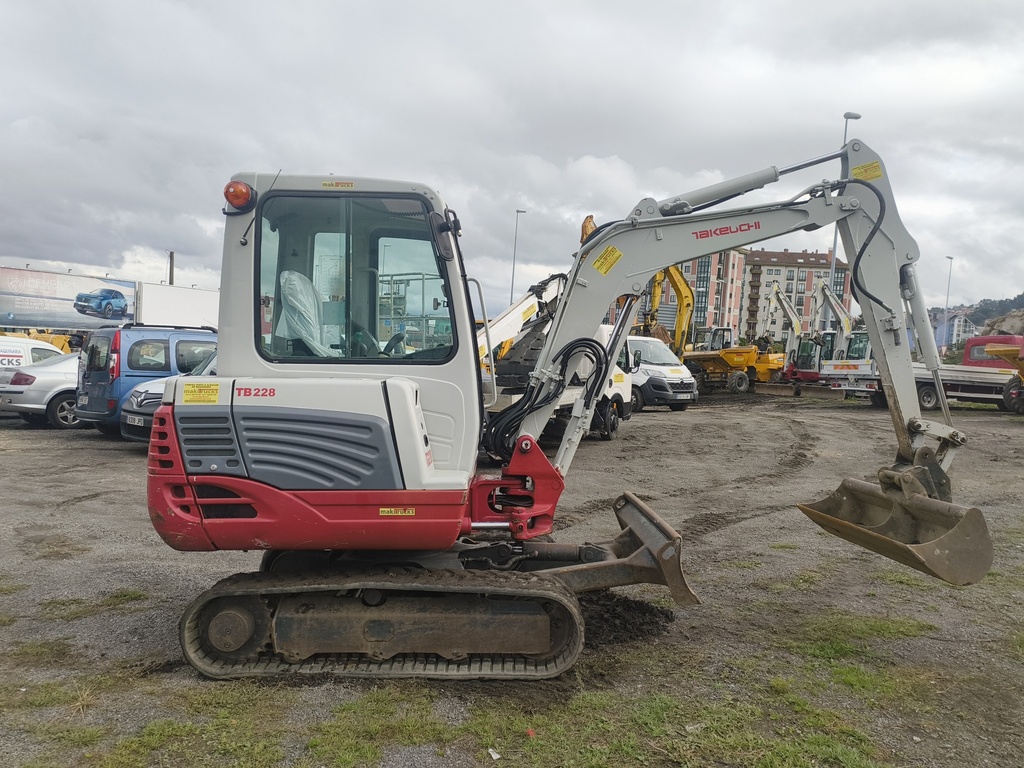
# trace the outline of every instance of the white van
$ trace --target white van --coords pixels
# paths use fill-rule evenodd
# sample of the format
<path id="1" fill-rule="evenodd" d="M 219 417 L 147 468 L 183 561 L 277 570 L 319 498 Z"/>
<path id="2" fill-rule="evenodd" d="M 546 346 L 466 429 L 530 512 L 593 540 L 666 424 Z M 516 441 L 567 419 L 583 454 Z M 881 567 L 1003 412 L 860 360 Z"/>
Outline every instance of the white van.
<path id="1" fill-rule="evenodd" d="M 32 338 L 0 335 L 0 368 L 15 368 L 29 365 L 64 354 L 60 349 L 50 343 Z"/>
<path id="2" fill-rule="evenodd" d="M 649 406 L 667 405 L 672 411 L 682 411 L 698 400 L 697 384 L 692 374 L 664 342 L 654 337 L 630 336 L 626 338 L 630 361 L 636 361 L 639 355 L 639 368 L 632 368 L 631 412 L 639 412 Z"/>

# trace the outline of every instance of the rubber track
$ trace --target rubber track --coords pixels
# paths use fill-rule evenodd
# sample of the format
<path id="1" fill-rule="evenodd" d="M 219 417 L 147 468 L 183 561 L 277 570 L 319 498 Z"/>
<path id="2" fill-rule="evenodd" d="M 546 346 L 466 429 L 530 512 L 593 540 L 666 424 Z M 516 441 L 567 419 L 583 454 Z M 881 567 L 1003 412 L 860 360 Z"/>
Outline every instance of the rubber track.
<path id="1" fill-rule="evenodd" d="M 416 677 L 446 679 L 543 679 L 557 676 L 574 665 L 584 645 L 584 620 L 575 594 L 558 580 L 538 574 L 512 572 L 427 570 L 408 568 L 391 568 L 384 571 L 368 573 L 332 572 L 315 576 L 266 573 L 237 574 L 223 580 L 197 598 L 182 616 L 179 627 L 181 642 L 185 657 L 201 674 L 214 679 L 262 678 L 296 674 L 386 678 Z M 550 657 L 540 658 L 509 654 L 472 655 L 457 661 L 431 654 L 400 654 L 380 662 L 362 654 L 318 654 L 299 663 L 290 663 L 279 654 L 267 649 L 244 659 L 225 659 L 202 641 L 200 629 L 204 607 L 213 600 L 226 597 L 258 597 L 265 603 L 268 598 L 314 592 L 336 592 L 357 589 L 371 589 L 503 595 L 552 601 L 561 605 L 573 623 L 563 647 Z"/>

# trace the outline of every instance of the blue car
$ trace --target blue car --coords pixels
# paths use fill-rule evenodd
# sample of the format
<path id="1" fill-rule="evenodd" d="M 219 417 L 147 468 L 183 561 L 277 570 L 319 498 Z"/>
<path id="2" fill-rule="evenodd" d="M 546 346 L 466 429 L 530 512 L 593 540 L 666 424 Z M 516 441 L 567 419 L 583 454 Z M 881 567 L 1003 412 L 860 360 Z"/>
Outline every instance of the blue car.
<path id="1" fill-rule="evenodd" d="M 102 288 L 90 293 L 78 293 L 74 303 L 75 310 L 82 314 L 88 314 L 99 315 L 105 318 L 111 318 L 116 314 L 123 318 L 127 315 L 128 302 L 123 293 L 115 289 Z"/>
<path id="2" fill-rule="evenodd" d="M 92 333 L 82 350 L 78 374 L 76 416 L 86 426 L 93 425 L 103 434 L 121 435 L 121 411 L 134 387 L 146 381 L 187 373 L 208 359 L 216 348 L 217 334 L 211 329 L 127 324 L 120 328 L 102 328 Z"/>

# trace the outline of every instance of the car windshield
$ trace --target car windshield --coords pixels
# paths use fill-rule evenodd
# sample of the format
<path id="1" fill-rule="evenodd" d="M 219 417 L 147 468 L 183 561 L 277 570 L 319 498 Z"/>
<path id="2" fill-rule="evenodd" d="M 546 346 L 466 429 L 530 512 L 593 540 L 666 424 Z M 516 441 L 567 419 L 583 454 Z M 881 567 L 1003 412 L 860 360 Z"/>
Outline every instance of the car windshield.
<path id="1" fill-rule="evenodd" d="M 658 339 L 630 337 L 628 342 L 632 351 L 640 350 L 641 356 L 641 363 L 656 365 L 681 365 L 680 361 L 672 352 L 670 348 Z"/>
<path id="2" fill-rule="evenodd" d="M 203 362 L 199 364 L 185 375 L 194 376 L 215 376 L 217 371 L 216 351 Z"/>

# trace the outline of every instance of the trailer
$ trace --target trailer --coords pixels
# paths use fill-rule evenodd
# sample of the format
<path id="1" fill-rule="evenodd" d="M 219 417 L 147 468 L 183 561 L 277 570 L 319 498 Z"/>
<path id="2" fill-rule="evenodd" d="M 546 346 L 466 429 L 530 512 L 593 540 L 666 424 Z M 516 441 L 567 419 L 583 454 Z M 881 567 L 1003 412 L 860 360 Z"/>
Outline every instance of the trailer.
<path id="1" fill-rule="evenodd" d="M 1016 338 L 1018 351 L 1023 338 L 1007 336 L 986 336 L 967 339 L 961 364 L 944 364 L 939 366 L 938 373 L 946 398 L 951 401 L 993 404 L 1003 410 L 1008 410 L 1004 398 L 1004 390 L 1010 377 L 1016 374 L 1015 369 L 1007 366 L 1005 362 L 986 352 L 986 346 L 993 343 L 1012 343 Z M 851 335 L 842 358 L 822 362 L 822 376 L 833 389 L 842 390 L 846 396 L 869 398 L 874 405 L 881 407 L 886 405 L 880 377 L 864 331 L 857 331 Z M 927 411 L 939 409 L 941 404 L 935 378 L 923 363 L 914 362 L 913 369 L 921 409 Z"/>

